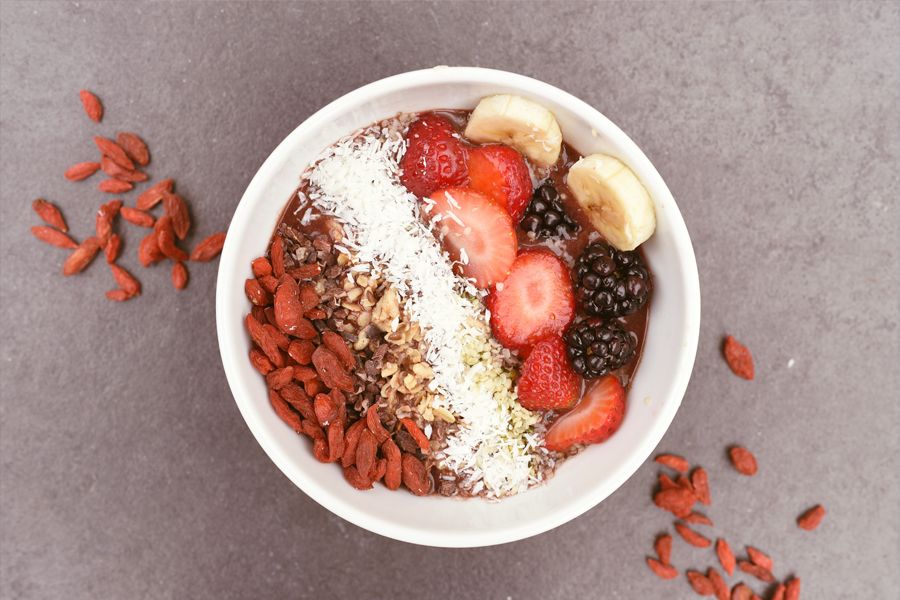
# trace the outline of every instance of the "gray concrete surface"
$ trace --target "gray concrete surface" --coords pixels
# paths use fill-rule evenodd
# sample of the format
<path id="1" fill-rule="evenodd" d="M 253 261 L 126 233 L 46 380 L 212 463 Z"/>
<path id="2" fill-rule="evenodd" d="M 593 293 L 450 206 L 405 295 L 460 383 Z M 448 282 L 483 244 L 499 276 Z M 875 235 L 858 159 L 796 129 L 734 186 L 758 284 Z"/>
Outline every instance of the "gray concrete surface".
<path id="1" fill-rule="evenodd" d="M 713 534 L 770 551 L 779 576 L 800 575 L 805 598 L 897 599 L 900 586 L 900 410 L 898 406 L 898 201 L 900 197 L 900 6 L 897 2 L 759 3 L 182 3 L 3 2 L 0 11 L 0 233 L 2 336 L 0 594 L 4 598 L 353 598 L 361 588 L 377 598 L 691 598 L 685 580 L 655 580 L 642 563 L 656 533 L 672 525 L 649 501 L 656 468 L 648 463 L 604 504 L 551 533 L 502 547 L 453 551 L 415 547 L 376 536 L 335 518 L 296 489 L 261 452 L 232 402 L 219 359 L 214 328 L 215 265 L 192 266 L 189 290 L 174 292 L 164 269 L 142 270 L 135 261 L 137 231 L 127 229 L 124 265 L 137 271 L 146 289 L 139 300 L 115 307 L 102 298 L 112 279 L 101 263 L 75 279 L 58 275 L 64 253 L 32 240 L 30 201 L 40 195 L 61 204 L 76 236 L 88 235 L 100 197 L 91 183 L 72 185 L 61 177 L 68 164 L 95 156 L 90 135 L 132 128 L 151 144 L 153 178 L 173 176 L 192 207 L 199 235 L 225 228 L 249 179 L 274 146 L 309 114 L 345 91 L 386 75 L 436 64 L 486 65 L 536 76 L 582 97 L 620 124 L 653 159 L 680 203 L 695 244 L 703 294 L 703 322 L 697 364 L 684 404 L 660 448 L 682 453 L 711 470 Z M 741 337 L 756 354 L 758 380 L 748 384 L 730 375 L 720 357 L 720 340 L 727 331 Z M 724 449 L 737 441 L 756 451 L 762 471 L 751 480 L 728 470 Z M 82 86 L 99 92 L 108 114 L 100 127 L 83 118 L 76 93 Z M 792 524 L 797 513 L 819 501 L 830 511 L 819 532 L 803 534 Z M 676 542 L 674 560 L 680 568 L 708 566 L 714 555 Z"/>

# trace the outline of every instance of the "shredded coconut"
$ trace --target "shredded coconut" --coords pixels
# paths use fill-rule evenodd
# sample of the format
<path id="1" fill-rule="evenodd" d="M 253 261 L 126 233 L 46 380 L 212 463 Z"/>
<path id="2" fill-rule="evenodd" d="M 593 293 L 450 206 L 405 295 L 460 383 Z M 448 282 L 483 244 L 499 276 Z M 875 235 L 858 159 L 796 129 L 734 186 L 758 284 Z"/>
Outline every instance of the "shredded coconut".
<path id="1" fill-rule="evenodd" d="M 474 494 L 484 491 L 489 496 L 498 497 L 515 493 L 542 479 L 536 462 L 541 439 L 534 426 L 540 418 L 517 403 L 513 373 L 504 369 L 498 356 L 500 348 L 490 336 L 479 292 L 471 281 L 454 274 L 451 262 L 420 215 L 420 201 L 399 182 L 399 161 L 407 146 L 397 128 L 375 126 L 341 141 L 327 149 L 308 174 L 308 199 L 321 210 L 344 222 L 345 244 L 360 263 L 371 265 L 372 272 L 393 284 L 411 317 L 421 327 L 427 347 L 425 358 L 434 370 L 435 406 L 451 411 L 459 424 L 440 453 L 440 464 L 462 477 L 462 484 Z M 450 211 L 447 217 L 459 221 Z"/>

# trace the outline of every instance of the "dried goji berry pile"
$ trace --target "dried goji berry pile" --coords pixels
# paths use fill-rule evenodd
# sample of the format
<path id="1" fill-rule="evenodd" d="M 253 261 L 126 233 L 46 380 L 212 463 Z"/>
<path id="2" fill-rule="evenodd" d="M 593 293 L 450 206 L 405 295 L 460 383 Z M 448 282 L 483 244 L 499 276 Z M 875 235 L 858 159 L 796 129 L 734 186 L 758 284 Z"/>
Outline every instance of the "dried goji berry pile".
<path id="1" fill-rule="evenodd" d="M 32 208 L 47 225 L 32 227 L 32 233 L 37 239 L 51 245 L 72 251 L 63 263 L 63 275 L 74 275 L 86 269 L 102 249 L 118 288 L 106 292 L 107 298 L 114 301 L 126 301 L 140 294 L 141 286 L 137 279 L 117 263 L 122 245 L 121 235 L 115 232 L 118 217 L 136 227 L 152 229 L 141 241 L 137 253 L 140 262 L 145 268 L 165 259 L 173 261 L 171 277 L 174 287 L 184 290 L 188 281 L 188 271 L 184 261 L 208 262 L 218 255 L 224 243 L 225 232 L 215 233 L 200 241 L 189 254 L 178 246 L 178 241 L 185 239 L 191 228 L 191 220 L 186 201 L 174 191 L 174 180 L 165 179 L 148 188 L 138 196 L 135 207 L 125 206 L 120 198 L 101 204 L 96 215 L 95 234 L 78 243 L 68 235 L 68 226 L 58 207 L 43 199 L 34 200 Z M 63 175 L 70 181 L 82 181 L 94 175 L 99 170 L 108 176 L 97 185 L 101 192 L 119 195 L 130 192 L 136 184 L 148 181 L 149 177 L 141 168 L 150 164 L 149 148 L 138 135 L 130 132 L 119 132 L 115 140 L 95 135 L 94 141 L 100 153 L 99 162 L 80 162 L 70 167 Z M 94 94 L 82 89 L 80 96 L 86 114 L 94 122 L 101 123 L 103 115 L 103 105 Z M 164 214 L 157 218 L 149 211 L 161 202 Z"/>
<path id="2" fill-rule="evenodd" d="M 287 268 L 282 238 L 276 235 L 267 257 L 257 258 L 250 264 L 254 277 L 245 281 L 245 292 L 253 307 L 244 320 L 253 344 L 249 354 L 252 365 L 265 377 L 271 404 L 277 416 L 296 432 L 311 438 L 313 457 L 322 462 L 340 463 L 345 479 L 357 489 L 370 489 L 379 480 L 391 491 L 403 485 L 415 495 L 431 494 L 433 483 L 423 462 L 415 453 L 403 450 L 383 424 L 375 404 L 358 413 L 347 399 L 355 393 L 359 368 L 358 357 L 340 334 L 325 327 L 325 310 L 313 280 L 322 277 L 322 267 L 315 262 Z M 399 424 L 419 446 L 416 453 L 429 451 L 429 440 L 412 419 L 401 419 Z"/>
<path id="3" fill-rule="evenodd" d="M 677 474 L 675 480 L 665 471 L 658 473 L 658 486 L 653 497 L 654 504 L 677 517 L 674 528 L 679 537 L 689 545 L 700 548 L 714 547 L 711 538 L 689 525 L 713 527 L 713 521 L 704 514 L 693 509 L 697 503 L 708 506 L 712 504 L 708 473 L 702 466 L 693 468 L 685 458 L 672 454 L 661 454 L 654 460 Z M 750 545 L 746 546 L 746 558 L 737 559 L 725 538 L 719 537 L 715 540 L 714 549 L 719 565 L 728 577 L 732 577 L 737 569 L 768 587 L 768 598 L 772 600 L 798 600 L 800 593 L 800 579 L 794 575 L 779 583 L 774 575 L 774 562 L 768 554 Z M 685 570 L 685 577 L 695 593 L 701 596 L 713 596 L 720 600 L 761 600 L 747 583 L 738 582 L 731 589 L 715 566 L 709 566 L 705 573 L 692 569 Z M 676 579 L 680 572 L 671 562 L 673 539 L 669 533 L 657 537 L 654 544 L 655 557 L 647 557 L 646 562 L 651 571 L 662 579 Z M 724 355 L 733 373 L 745 379 L 752 380 L 754 376 L 752 356 L 747 348 L 737 342 L 731 335 L 724 342 Z M 728 451 L 732 465 L 737 472 L 748 477 L 756 474 L 758 470 L 757 459 L 748 449 L 733 445 Z M 797 525 L 804 530 L 814 530 L 825 515 L 824 507 L 818 505 L 803 513 L 797 520 Z"/>

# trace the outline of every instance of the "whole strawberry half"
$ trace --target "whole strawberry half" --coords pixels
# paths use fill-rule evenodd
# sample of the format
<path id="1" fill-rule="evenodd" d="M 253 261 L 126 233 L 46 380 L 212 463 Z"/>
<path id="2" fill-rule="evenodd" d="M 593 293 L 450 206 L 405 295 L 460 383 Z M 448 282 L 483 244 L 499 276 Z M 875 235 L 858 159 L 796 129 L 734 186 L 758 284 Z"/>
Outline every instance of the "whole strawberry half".
<path id="1" fill-rule="evenodd" d="M 518 397 L 522 406 L 530 410 L 561 410 L 570 408 L 577 400 L 580 389 L 581 379 L 573 370 L 568 359 L 565 342 L 558 336 L 552 336 L 536 344 L 522 366 L 521 374 L 518 381 Z"/>
<path id="2" fill-rule="evenodd" d="M 456 270 L 466 277 L 474 278 L 476 287 L 485 289 L 506 278 L 516 258 L 517 242 L 514 223 L 503 207 L 485 195 L 467 188 L 449 188 L 432 194 L 423 209 L 425 215 L 433 224 L 434 229 L 451 258 L 456 264 Z"/>
<path id="3" fill-rule="evenodd" d="M 605 441 L 618 430 L 623 420 L 625 412 L 625 391 L 617 378 L 611 374 L 597 380 L 585 393 L 583 397 L 573 410 L 561 416 L 548 430 L 544 442 L 546 449 L 563 452 L 578 444 L 591 444 Z"/>
<path id="4" fill-rule="evenodd" d="M 575 303 L 569 269 L 559 258 L 550 251 L 539 249 L 520 252 L 513 263 L 509 276 L 496 287 L 487 300 L 487 306 L 491 312 L 490 323 L 494 337 L 507 348 L 526 351 L 543 338 L 553 335 L 560 335 L 574 319 Z"/>
<path id="5" fill-rule="evenodd" d="M 446 118 L 430 113 L 426 113 L 410 125 L 406 136 L 408 147 L 400 162 L 402 173 L 400 177 L 401 182 L 411 193 L 424 198 L 439 189 L 462 185 L 467 179 L 466 149 L 458 138 L 454 137 L 453 125 Z"/>
<path id="6" fill-rule="evenodd" d="M 515 224 L 520 221 L 532 197 L 533 187 L 528 167 L 522 155 L 514 149 L 503 145 L 489 145 L 470 149 L 468 153 L 468 171 L 470 187 L 493 198 L 506 207 Z"/>

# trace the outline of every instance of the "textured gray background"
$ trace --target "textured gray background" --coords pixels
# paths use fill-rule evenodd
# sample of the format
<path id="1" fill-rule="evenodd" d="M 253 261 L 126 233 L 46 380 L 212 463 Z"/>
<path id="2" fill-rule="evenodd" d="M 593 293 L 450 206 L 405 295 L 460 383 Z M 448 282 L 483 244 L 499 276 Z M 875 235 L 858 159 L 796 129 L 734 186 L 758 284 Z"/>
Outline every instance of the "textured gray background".
<path id="1" fill-rule="evenodd" d="M 778 576 L 801 575 L 805 598 L 896 598 L 900 587 L 900 423 L 898 406 L 898 200 L 900 196 L 900 5 L 896 3 L 602 3 L 152 4 L 3 2 L 0 28 L 2 333 L 2 489 L 0 594 L 5 598 L 152 598 L 349 597 L 361 586 L 378 598 L 690 598 L 686 582 L 656 580 L 642 563 L 656 533 L 671 524 L 649 501 L 656 468 L 649 463 L 598 508 L 552 532 L 514 544 L 487 549 L 439 550 L 393 542 L 349 525 L 309 500 L 275 468 L 253 440 L 232 401 L 219 360 L 214 327 L 215 264 L 192 267 L 188 291 L 174 292 L 165 269 L 141 270 L 134 257 L 138 232 L 128 228 L 125 265 L 137 271 L 146 289 L 137 301 L 115 306 L 102 298 L 112 279 L 100 262 L 76 279 L 58 275 L 64 253 L 30 239 L 30 200 L 41 195 L 62 205 L 76 236 L 88 236 L 100 197 L 92 183 L 70 184 L 60 176 L 69 164 L 95 156 L 90 135 L 133 128 L 151 144 L 153 178 L 175 177 L 197 220 L 195 238 L 225 227 L 250 177 L 280 140 L 313 111 L 343 93 L 382 76 L 437 64 L 469 64 L 513 70 L 556 84 L 593 104 L 625 129 L 654 161 L 678 200 L 695 243 L 703 297 L 703 322 L 696 368 L 682 408 L 661 445 L 709 467 L 715 500 L 708 513 L 736 548 L 749 542 L 773 553 Z M 749 384 L 731 376 L 720 357 L 720 339 L 731 331 L 755 350 L 759 379 Z M 723 449 L 737 441 L 757 451 L 760 475 L 746 480 L 728 469 Z M 830 512 L 819 532 L 803 534 L 792 524 L 797 513 L 819 500 Z M 99 127 L 83 117 L 76 92 L 86 86 L 105 100 L 107 116 Z M 681 568 L 710 565 L 713 554 L 676 543 L 674 561 Z"/>

